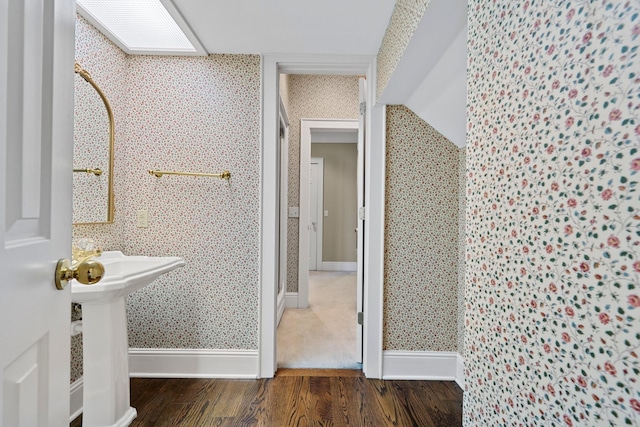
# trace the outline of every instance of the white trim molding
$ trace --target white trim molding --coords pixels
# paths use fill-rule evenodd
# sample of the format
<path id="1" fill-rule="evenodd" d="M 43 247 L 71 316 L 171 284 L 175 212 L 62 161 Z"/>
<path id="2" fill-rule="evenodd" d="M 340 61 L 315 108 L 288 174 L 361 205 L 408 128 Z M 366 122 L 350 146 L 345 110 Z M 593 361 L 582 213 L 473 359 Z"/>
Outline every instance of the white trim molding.
<path id="1" fill-rule="evenodd" d="M 285 309 L 288 308 L 293 308 L 297 309 L 298 307 L 298 293 L 296 292 L 286 292 L 284 297 L 285 299 L 284 305 Z"/>
<path id="2" fill-rule="evenodd" d="M 456 376 L 455 380 L 459 387 L 464 391 L 465 389 L 464 366 L 464 360 L 463 356 L 458 353 L 457 356 Z"/>
<path id="3" fill-rule="evenodd" d="M 152 349 L 130 348 L 129 353 L 129 359 L 130 377 L 149 378 L 219 378 L 242 379 L 257 379 L 259 362 L 257 350 L 222 350 L 200 349 Z"/>
<path id="4" fill-rule="evenodd" d="M 357 271 L 357 262 L 324 262 L 323 260 L 321 270 L 326 271 L 338 271 L 353 272 Z"/>
<path id="5" fill-rule="evenodd" d="M 365 206 L 364 237 L 366 248 L 364 255 L 364 287 L 363 310 L 364 314 L 363 349 L 363 372 L 367 378 L 382 378 L 383 355 L 384 279 L 384 240 L 385 218 L 386 158 L 385 144 L 386 140 L 386 107 L 382 105 L 376 105 L 366 109 L 366 131 L 370 138 L 370 143 L 365 150 Z M 376 84 L 368 84 L 367 89 L 371 100 L 375 98 L 375 90 Z M 375 78 L 367 80 L 375 82 Z"/>
<path id="6" fill-rule="evenodd" d="M 358 137 L 358 130 L 357 128 L 354 130 L 345 130 L 317 129 L 311 132 L 311 143 L 357 143 Z"/>
<path id="7" fill-rule="evenodd" d="M 70 422 L 74 421 L 83 411 L 83 377 L 81 377 L 73 382 L 70 387 Z"/>
<path id="8" fill-rule="evenodd" d="M 383 374 L 382 378 L 385 380 L 434 380 L 457 381 L 458 357 L 458 353 L 453 352 L 393 351 L 388 350 L 383 352 Z"/>

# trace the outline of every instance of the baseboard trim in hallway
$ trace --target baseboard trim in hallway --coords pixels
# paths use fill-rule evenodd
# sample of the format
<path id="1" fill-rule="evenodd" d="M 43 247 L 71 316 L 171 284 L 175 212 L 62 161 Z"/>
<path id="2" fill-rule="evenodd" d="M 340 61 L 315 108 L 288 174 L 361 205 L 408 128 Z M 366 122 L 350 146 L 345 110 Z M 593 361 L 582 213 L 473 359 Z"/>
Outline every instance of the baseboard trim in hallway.
<path id="1" fill-rule="evenodd" d="M 459 384 L 463 384 L 463 378 L 459 378 L 463 373 L 463 369 L 459 366 L 464 362 L 457 352 L 431 352 L 409 351 L 388 351 L 383 351 L 383 379 L 388 380 L 432 380 L 455 381 Z"/>

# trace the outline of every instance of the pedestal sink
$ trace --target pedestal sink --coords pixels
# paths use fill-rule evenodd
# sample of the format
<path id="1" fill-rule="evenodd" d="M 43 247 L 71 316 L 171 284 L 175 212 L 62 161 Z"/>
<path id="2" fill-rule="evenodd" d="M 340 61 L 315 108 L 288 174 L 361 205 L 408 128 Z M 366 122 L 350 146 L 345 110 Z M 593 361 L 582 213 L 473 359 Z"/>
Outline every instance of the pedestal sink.
<path id="1" fill-rule="evenodd" d="M 107 426 L 122 427 L 128 426 L 137 415 L 136 409 L 130 406 L 127 324 L 125 304 L 125 298 L 128 294 L 146 286 L 161 275 L 184 265 L 184 259 L 177 257 L 124 256 L 120 251 L 105 252 L 97 260 L 104 264 L 105 274 L 101 281 L 93 285 L 82 285 L 74 279 L 71 283 L 71 301 L 82 304 L 83 320 L 83 367 L 84 373 L 83 396 L 83 427 Z"/>

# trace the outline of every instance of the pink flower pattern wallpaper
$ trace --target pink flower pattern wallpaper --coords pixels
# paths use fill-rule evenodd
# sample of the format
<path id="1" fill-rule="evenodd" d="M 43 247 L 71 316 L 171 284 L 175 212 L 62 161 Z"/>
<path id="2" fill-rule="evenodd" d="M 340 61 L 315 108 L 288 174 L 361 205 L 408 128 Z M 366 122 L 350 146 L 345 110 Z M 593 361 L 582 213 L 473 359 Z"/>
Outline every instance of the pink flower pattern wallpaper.
<path id="1" fill-rule="evenodd" d="M 384 299 L 383 348 L 389 350 L 457 352 L 458 342 L 458 316 L 459 200 L 460 180 L 458 170 L 460 163 L 459 148 L 443 136 L 405 106 L 387 106 L 385 217 Z"/>
<path id="2" fill-rule="evenodd" d="M 640 420 L 640 200 L 637 186 L 640 175 L 640 4 L 636 1 L 469 1 L 467 184 L 466 232 L 465 347 L 466 391 L 464 397 L 464 426 L 639 426 Z"/>

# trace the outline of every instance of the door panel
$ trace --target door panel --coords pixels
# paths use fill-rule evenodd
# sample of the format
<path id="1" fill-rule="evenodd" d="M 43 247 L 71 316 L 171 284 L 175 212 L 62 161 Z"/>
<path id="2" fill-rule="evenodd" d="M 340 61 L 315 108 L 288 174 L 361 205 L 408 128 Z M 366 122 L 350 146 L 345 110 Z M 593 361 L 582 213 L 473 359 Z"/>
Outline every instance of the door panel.
<path id="1" fill-rule="evenodd" d="M 358 149 L 357 162 L 357 198 L 358 208 L 364 208 L 364 180 L 365 172 L 364 168 L 365 150 L 365 124 L 366 110 L 361 108 L 359 117 L 358 138 L 357 145 Z M 359 216 L 356 229 L 357 239 L 357 307 L 357 313 L 363 312 L 364 290 L 364 220 Z M 363 359 L 363 324 L 357 324 L 357 346 L 359 357 L 358 363 L 362 363 Z M 360 105 L 366 105 L 366 79 L 361 77 L 359 80 L 359 99 Z"/>
<path id="2" fill-rule="evenodd" d="M 0 86 L 0 249 L 0 270 L 6 280 L 0 281 L 0 320 L 4 326 L 0 331 L 0 368 L 3 376 L 0 391 L 0 410 L 2 426 L 60 426 L 69 422 L 69 345 L 70 297 L 69 290 L 57 291 L 53 281 L 56 261 L 71 254 L 71 197 L 73 121 L 73 71 L 75 8 L 73 0 L 1 0 L 0 5 Z"/>
<path id="3" fill-rule="evenodd" d="M 279 176 L 278 183 L 279 205 L 279 232 L 278 241 L 279 261 L 277 285 L 276 291 L 277 295 L 276 302 L 277 300 L 277 323 L 278 325 L 284 312 L 285 298 L 287 275 L 287 225 L 288 215 L 287 211 L 288 201 L 288 173 L 287 169 L 288 161 L 288 127 L 285 120 L 282 116 L 283 112 L 281 112 L 280 117 L 281 123 L 279 145 L 279 159 L 278 166 Z"/>
<path id="4" fill-rule="evenodd" d="M 317 240 L 321 238 L 318 234 L 318 169 L 319 165 L 312 160 L 310 167 L 310 176 L 309 180 L 310 186 L 310 206 L 309 237 L 309 270 L 314 271 L 319 269 L 317 262 Z"/>
<path id="5" fill-rule="evenodd" d="M 324 158 L 316 157 L 318 158 L 311 158 L 310 167 L 310 207 L 309 236 L 309 271 L 322 270 L 323 256 L 322 257 L 323 245 L 323 207 L 324 187 L 323 182 L 324 172 Z"/>

